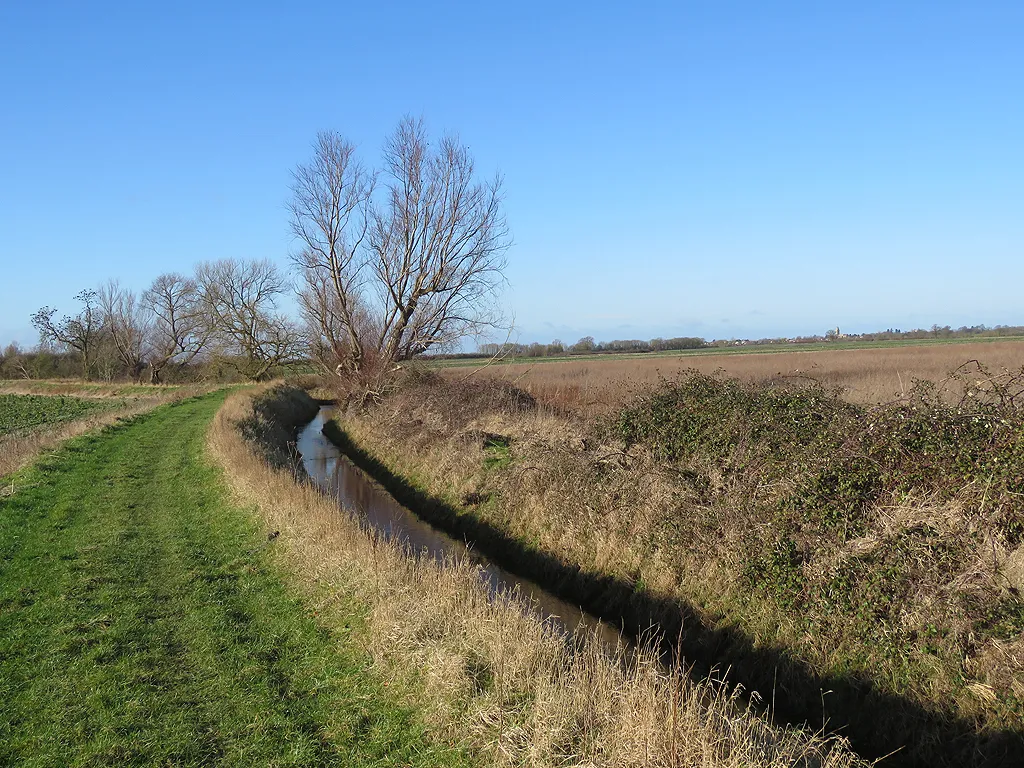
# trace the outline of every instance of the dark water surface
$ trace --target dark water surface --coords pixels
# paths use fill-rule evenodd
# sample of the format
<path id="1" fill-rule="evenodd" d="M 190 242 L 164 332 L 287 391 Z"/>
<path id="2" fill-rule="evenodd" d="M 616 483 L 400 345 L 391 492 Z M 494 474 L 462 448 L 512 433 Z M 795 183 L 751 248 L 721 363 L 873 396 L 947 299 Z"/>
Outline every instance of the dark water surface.
<path id="1" fill-rule="evenodd" d="M 322 406 L 316 417 L 299 432 L 296 445 L 307 474 L 317 485 L 337 498 L 342 508 L 356 514 L 387 540 L 396 541 L 418 556 L 427 556 L 439 561 L 451 560 L 468 561 L 476 565 L 492 599 L 515 595 L 524 597 L 536 614 L 565 632 L 596 634 L 608 649 L 631 648 L 630 642 L 614 627 L 551 594 L 530 580 L 506 571 L 472 548 L 470 544 L 453 538 L 422 520 L 400 504 L 383 488 L 350 461 L 322 432 L 324 425 L 332 418 L 333 406 Z"/>

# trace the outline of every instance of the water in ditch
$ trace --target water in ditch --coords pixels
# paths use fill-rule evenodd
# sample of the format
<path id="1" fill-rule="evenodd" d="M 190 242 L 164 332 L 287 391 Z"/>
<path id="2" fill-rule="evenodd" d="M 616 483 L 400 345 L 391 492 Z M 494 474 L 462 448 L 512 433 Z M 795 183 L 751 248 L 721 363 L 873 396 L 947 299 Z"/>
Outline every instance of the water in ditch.
<path id="1" fill-rule="evenodd" d="M 321 431 L 332 416 L 333 406 L 322 406 L 316 417 L 299 432 L 296 445 L 306 472 L 313 482 L 336 498 L 342 508 L 355 514 L 383 537 L 407 547 L 412 553 L 442 561 L 450 559 L 471 561 L 476 566 L 493 599 L 507 595 L 518 595 L 524 598 L 534 612 L 557 628 L 568 633 L 584 632 L 596 635 L 610 652 L 619 649 L 632 650 L 632 645 L 617 628 L 556 597 L 528 579 L 506 571 L 472 548 L 472 544 L 452 538 L 419 518 L 400 504 L 383 488 L 352 463 Z"/>

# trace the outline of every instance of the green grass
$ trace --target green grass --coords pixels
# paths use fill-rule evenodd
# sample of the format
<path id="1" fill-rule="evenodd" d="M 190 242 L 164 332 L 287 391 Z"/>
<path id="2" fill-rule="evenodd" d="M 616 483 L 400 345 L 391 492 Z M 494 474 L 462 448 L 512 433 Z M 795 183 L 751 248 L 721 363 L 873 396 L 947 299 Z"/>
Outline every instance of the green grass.
<path id="1" fill-rule="evenodd" d="M 125 765 L 352 766 L 442 766 L 468 764 L 464 754 L 430 745 L 413 712 L 398 706 L 369 668 L 369 658 L 349 636 L 358 628 L 359 606 L 351 606 L 353 621 L 342 630 L 323 627 L 284 582 L 271 557 L 273 546 L 248 512 L 230 505 L 219 472 L 204 459 L 204 430 L 225 396 L 221 393 L 169 406 L 73 442 L 20 474 L 20 490 L 0 503 L 0 765 L 49 766 Z"/>
<path id="2" fill-rule="evenodd" d="M 497 365 L 552 363 L 632 359 L 693 357 L 710 356 L 762 354 L 867 349 L 881 349 L 973 343 L 1024 341 L 1024 337 L 1018 336 L 996 337 L 942 338 L 903 340 L 853 341 L 746 345 L 652 352 L 599 353 L 545 357 L 516 357 L 504 358 Z M 428 366 L 436 368 L 457 367 L 475 367 L 488 362 L 488 357 L 426 361 Z"/>
<path id="3" fill-rule="evenodd" d="M 513 459 L 511 451 L 510 443 L 507 438 L 496 436 L 492 436 L 485 441 L 484 452 L 485 453 L 484 464 L 485 468 L 490 469 L 500 469 L 510 465 Z"/>
<path id="4" fill-rule="evenodd" d="M 121 401 L 101 401 L 59 396 L 0 394 L 0 436 L 43 425 L 73 420 L 95 412 L 106 410 L 123 405 Z"/>

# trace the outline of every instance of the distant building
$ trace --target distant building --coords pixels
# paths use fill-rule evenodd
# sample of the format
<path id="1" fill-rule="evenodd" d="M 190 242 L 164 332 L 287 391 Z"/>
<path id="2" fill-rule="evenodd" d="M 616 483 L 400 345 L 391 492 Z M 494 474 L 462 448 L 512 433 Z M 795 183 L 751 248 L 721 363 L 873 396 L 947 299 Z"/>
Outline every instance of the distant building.
<path id="1" fill-rule="evenodd" d="M 841 332 L 840 328 L 837 326 L 836 328 L 828 330 L 825 335 L 825 340 L 828 341 L 848 338 L 848 335 Z"/>

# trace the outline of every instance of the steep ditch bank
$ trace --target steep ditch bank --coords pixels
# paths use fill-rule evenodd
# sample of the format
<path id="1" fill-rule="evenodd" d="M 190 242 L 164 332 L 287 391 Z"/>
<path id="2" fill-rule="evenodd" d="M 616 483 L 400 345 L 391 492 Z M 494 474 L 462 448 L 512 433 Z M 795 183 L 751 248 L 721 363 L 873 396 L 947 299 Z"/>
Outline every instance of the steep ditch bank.
<path id="1" fill-rule="evenodd" d="M 672 587 L 673 582 L 687 587 L 697 598 L 718 586 L 712 579 L 693 589 L 685 581 L 668 582 L 669 588 L 657 581 L 670 568 L 650 568 L 628 546 L 615 547 L 615 530 L 608 534 L 604 519 L 623 507 L 631 512 L 626 535 L 645 537 L 649 524 L 660 536 L 665 531 L 647 508 L 664 500 L 680 504 L 664 490 L 660 468 L 651 468 L 633 456 L 586 444 L 585 438 L 566 436 L 565 424 L 532 411 L 523 395 L 488 392 L 483 386 L 472 392 L 436 396 L 423 386 L 402 393 L 375 411 L 346 414 L 342 426 L 327 429 L 344 451 L 385 485 L 401 501 L 425 518 L 474 545 L 509 568 L 529 575 L 563 598 L 633 631 L 643 631 L 655 622 L 669 639 L 681 636 L 687 660 L 705 667 L 729 668 L 731 680 L 770 694 L 778 718 L 840 729 L 861 753 L 875 758 L 903 748 L 886 762 L 893 765 L 1020 765 L 1024 751 L 1020 728 L 1014 726 L 1005 704 L 987 699 L 992 690 L 981 682 L 961 681 L 965 696 L 977 695 L 983 703 L 959 712 L 940 698 L 934 704 L 837 656 L 829 666 L 809 663 L 786 633 L 816 631 L 800 627 L 801 616 L 784 610 L 768 611 L 758 620 L 757 606 L 685 600 L 686 591 Z M 709 507 L 707 490 L 683 496 L 683 512 L 694 515 L 722 514 L 722 507 Z M 790 560 L 767 561 L 758 576 L 791 579 Z M 588 528 L 609 540 L 610 554 L 602 554 Z M 1003 725 L 985 724 L 990 700 Z M 935 507 L 909 508 L 900 514 L 936 515 Z M 575 535 L 569 546 L 551 546 L 552 539 Z M 649 551 L 664 559 L 665 549 L 656 540 Z M 770 620 L 792 623 L 793 627 L 771 629 Z M 755 590 L 748 598 L 750 605 L 764 599 Z M 898 583 L 891 575 L 878 582 L 887 587 Z M 763 526 L 752 514 L 743 525 Z M 880 631 L 888 631 L 884 617 L 875 620 Z M 884 554 L 887 540 L 872 545 Z M 727 539 L 720 546 L 727 555 L 731 545 Z M 751 510 L 763 514 L 763 506 L 751 504 Z M 594 567 L 602 559 L 615 567 Z M 763 622 L 752 631 L 752 618 Z"/>
<path id="2" fill-rule="evenodd" d="M 413 557 L 425 555 L 442 564 L 453 561 L 470 563 L 477 568 L 492 600 L 500 601 L 512 596 L 525 602 L 536 615 L 556 629 L 570 635 L 585 635 L 598 639 L 610 656 L 635 651 L 635 643 L 621 632 L 621 626 L 611 624 L 583 611 L 575 604 L 562 600 L 533 581 L 527 573 L 509 571 L 487 557 L 477 548 L 473 539 L 456 539 L 421 519 L 399 503 L 390 492 L 347 458 L 325 432 L 337 432 L 337 428 L 324 430 L 331 422 L 333 410 L 330 406 L 321 406 L 319 413 L 296 436 L 296 448 L 308 477 L 319 487 L 336 498 L 344 509 L 354 511 L 370 532 L 406 550 Z"/>

